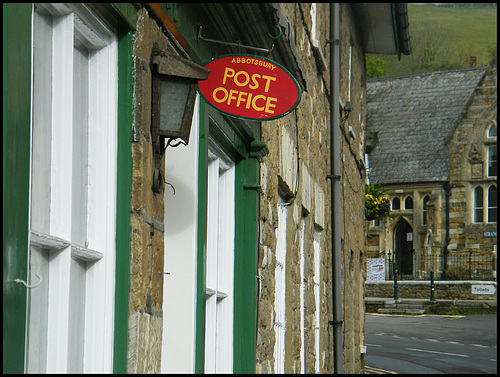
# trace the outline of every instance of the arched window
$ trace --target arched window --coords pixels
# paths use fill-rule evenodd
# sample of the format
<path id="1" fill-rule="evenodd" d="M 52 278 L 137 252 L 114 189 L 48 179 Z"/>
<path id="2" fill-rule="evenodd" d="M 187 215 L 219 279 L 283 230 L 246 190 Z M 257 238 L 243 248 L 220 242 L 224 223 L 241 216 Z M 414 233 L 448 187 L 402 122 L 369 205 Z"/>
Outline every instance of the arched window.
<path id="1" fill-rule="evenodd" d="M 488 138 L 493 138 L 497 137 L 497 127 L 495 123 L 493 122 L 490 126 L 488 130 Z"/>
<path id="2" fill-rule="evenodd" d="M 483 191 L 482 187 L 478 186 L 474 191 L 474 223 L 482 223 L 483 221 Z"/>
<path id="3" fill-rule="evenodd" d="M 427 204 L 430 198 L 429 195 L 424 196 L 424 197 L 422 201 L 422 224 L 424 225 L 428 224 L 428 217 Z"/>
<path id="4" fill-rule="evenodd" d="M 487 150 L 487 177 L 497 177 L 497 147 L 496 142 L 497 134 L 497 127 L 496 122 L 492 122 L 487 131 L 487 138 L 493 140 L 487 140 L 488 145 L 486 146 Z M 491 143 L 495 143 L 494 145 L 489 144 Z"/>
<path id="5" fill-rule="evenodd" d="M 397 196 L 393 198 L 392 203 L 392 210 L 400 210 L 401 206 L 400 208 L 400 201 L 399 196 L 398 198 Z"/>
<path id="6" fill-rule="evenodd" d="M 404 207 L 406 210 L 410 210 L 413 209 L 413 200 L 411 196 L 407 196 L 404 202 Z"/>
<path id="7" fill-rule="evenodd" d="M 489 187 L 488 192 L 488 211 L 487 215 L 488 217 L 487 221 L 488 223 L 497 222 L 497 187 L 493 185 Z"/>
<path id="8" fill-rule="evenodd" d="M 497 175 L 497 145 L 487 146 L 488 150 L 488 177 L 496 177 Z"/>

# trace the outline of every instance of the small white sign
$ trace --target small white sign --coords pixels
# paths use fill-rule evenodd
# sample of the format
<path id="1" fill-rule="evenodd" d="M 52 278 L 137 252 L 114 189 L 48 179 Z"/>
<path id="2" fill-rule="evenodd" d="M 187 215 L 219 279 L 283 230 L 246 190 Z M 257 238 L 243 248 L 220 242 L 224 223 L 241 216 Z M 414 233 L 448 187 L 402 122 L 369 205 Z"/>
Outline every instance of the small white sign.
<path id="1" fill-rule="evenodd" d="M 496 289 L 494 285 L 472 285 L 472 294 L 492 295 L 496 292 Z"/>
<path id="2" fill-rule="evenodd" d="M 383 258 L 367 258 L 367 281 L 384 280 L 385 280 L 385 259 Z"/>

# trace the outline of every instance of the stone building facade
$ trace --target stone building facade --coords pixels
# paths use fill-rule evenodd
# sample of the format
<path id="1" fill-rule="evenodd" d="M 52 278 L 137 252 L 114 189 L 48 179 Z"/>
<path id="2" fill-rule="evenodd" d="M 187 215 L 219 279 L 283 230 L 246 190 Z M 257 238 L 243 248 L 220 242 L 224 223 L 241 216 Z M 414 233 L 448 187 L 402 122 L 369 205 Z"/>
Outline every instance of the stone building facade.
<path id="1" fill-rule="evenodd" d="M 262 125 L 262 138 L 271 150 L 261 163 L 261 182 L 263 190 L 261 197 L 260 243 L 258 271 L 263 277 L 259 287 L 258 336 L 257 341 L 256 372 L 272 373 L 274 365 L 273 350 L 275 303 L 276 236 L 275 229 L 279 227 L 278 202 L 285 202 L 287 222 L 286 241 L 286 298 L 285 373 L 315 373 L 315 362 L 318 357 L 320 371 L 331 371 L 332 359 L 332 329 L 328 322 L 332 315 L 331 269 L 330 188 L 325 173 L 330 170 L 329 155 L 329 76 L 332 72 L 319 70 L 317 61 L 311 53 L 313 46 L 311 35 L 315 26 L 321 47 L 325 46 L 329 28 L 328 3 L 317 4 L 316 21 L 312 20 L 310 4 L 282 4 L 283 10 L 292 24 L 305 26 L 295 27 L 293 37 L 299 49 L 308 84 L 299 106 L 292 115 L 277 121 L 269 122 Z M 365 108 L 365 73 L 363 44 L 356 27 L 356 17 L 353 7 L 342 3 L 340 35 L 341 41 L 340 97 L 343 102 L 350 101 L 352 110 L 350 116 L 342 125 L 341 157 L 342 163 L 342 264 L 344 331 L 344 365 L 346 373 L 359 373 L 363 367 L 361 348 L 364 343 L 364 300 L 363 285 L 365 274 L 365 260 L 363 239 Z M 316 282 L 314 260 L 315 238 L 319 241 L 320 259 L 320 280 Z M 301 294 L 305 297 L 303 335 L 306 352 L 301 358 Z M 320 287 L 319 324 L 315 316 L 316 306 L 314 296 L 315 281 Z M 316 355 L 314 346 L 315 326 L 319 326 L 320 342 L 320 354 Z M 301 277 L 305 280 L 301 292 Z M 301 273 L 301 265 L 305 260 L 304 269 Z"/>
<path id="2" fill-rule="evenodd" d="M 489 255 L 496 250 L 497 239 L 496 235 L 497 223 L 497 89 L 497 68 L 495 59 L 487 69 L 484 76 L 476 89 L 472 100 L 465 113 L 447 142 L 450 150 L 450 213 L 449 250 L 457 252 L 471 251 L 475 254 Z"/>
<path id="3" fill-rule="evenodd" d="M 164 193 L 154 193 L 152 189 L 153 185 L 153 146 L 151 132 L 151 112 L 152 74 L 150 66 L 154 47 L 161 50 L 167 50 L 168 40 L 154 20 L 149 15 L 144 8 L 137 13 L 137 29 L 133 46 L 134 84 L 134 120 L 132 130 L 132 182 L 130 224 L 131 235 L 129 317 L 128 321 L 129 335 L 127 366 L 127 373 L 160 373 L 162 323 L 164 252 Z M 160 162 L 164 170 L 164 161 Z"/>
<path id="4" fill-rule="evenodd" d="M 428 277 L 430 269 L 440 276 L 445 268 L 443 264 L 445 254 L 448 264 L 446 273 L 451 276 L 466 268 L 470 257 L 472 269 L 485 278 L 496 278 L 496 189 L 497 185 L 496 160 L 496 59 L 490 66 L 452 71 L 447 71 L 370 81 L 368 85 L 368 130 L 377 132 L 380 143 L 369 156 L 370 170 L 370 183 L 382 184 L 391 202 L 391 216 L 386 222 L 372 221 L 368 223 L 366 244 L 368 257 L 385 257 L 388 263 L 394 261 L 401 274 L 413 277 Z M 396 116 L 393 112 L 400 112 L 403 116 Z"/>
<path id="5" fill-rule="evenodd" d="M 323 4 L 231 3 L 58 3 L 50 4 L 4 4 L 4 74 L 4 135 L 9 142 L 4 145 L 4 344 L 4 373 L 303 373 L 362 372 L 364 365 L 364 297 L 365 261 L 363 225 L 366 122 L 366 98 L 365 53 L 409 54 L 406 5 L 390 3 Z M 242 54 L 256 56 L 255 51 L 286 69 L 300 87 L 301 103 L 285 116 L 270 121 L 233 117 L 208 104 L 198 92 L 183 103 L 175 96 L 164 102 L 155 90 L 157 81 L 174 82 L 185 88 L 186 70 L 167 70 L 178 66 L 199 72 L 217 56 Z M 169 119 L 180 113 L 191 127 L 189 142 L 159 137 L 154 126 L 159 111 Z M 338 130 L 340 172 L 337 177 L 331 165 L 331 128 Z M 340 207 L 334 209 L 336 223 L 332 224 L 332 180 L 340 184 Z M 339 269 L 340 295 L 334 296 L 333 271 Z M 338 40 L 330 40 L 331 19 L 339 30 Z M 334 318 L 334 309 L 340 304 L 340 317 Z M 158 72 L 162 63 L 169 73 Z M 340 223 L 340 235 L 332 231 Z M 333 247 L 335 236 L 341 247 Z"/>

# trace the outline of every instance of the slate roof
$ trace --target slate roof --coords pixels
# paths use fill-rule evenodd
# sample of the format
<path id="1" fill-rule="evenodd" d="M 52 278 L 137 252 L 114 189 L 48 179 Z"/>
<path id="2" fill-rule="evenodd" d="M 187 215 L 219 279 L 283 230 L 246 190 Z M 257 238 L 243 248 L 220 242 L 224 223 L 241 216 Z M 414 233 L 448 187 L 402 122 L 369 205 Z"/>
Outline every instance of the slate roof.
<path id="1" fill-rule="evenodd" d="M 379 143 L 369 156 L 369 175 L 370 183 L 392 184 L 403 183 L 440 182 L 449 178 L 449 151 L 445 143 L 447 137 L 453 130 L 463 111 L 469 104 L 475 89 L 482 80 L 487 67 L 435 72 L 388 78 L 367 80 L 367 131 L 377 131 Z"/>

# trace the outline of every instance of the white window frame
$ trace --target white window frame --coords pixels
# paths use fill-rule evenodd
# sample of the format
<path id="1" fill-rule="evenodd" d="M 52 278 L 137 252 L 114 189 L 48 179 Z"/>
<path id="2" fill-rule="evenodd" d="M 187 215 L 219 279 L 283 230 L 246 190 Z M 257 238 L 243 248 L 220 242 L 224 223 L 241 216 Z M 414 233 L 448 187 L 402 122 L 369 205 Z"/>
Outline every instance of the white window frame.
<path id="1" fill-rule="evenodd" d="M 314 264 L 315 268 L 314 279 L 315 311 L 315 321 L 314 325 L 315 335 L 315 373 L 317 374 L 321 373 L 320 366 L 320 345 L 321 329 L 320 325 L 321 321 L 321 256 L 321 229 L 315 226 L 314 233 L 314 240 L 313 244 L 314 250 Z"/>
<path id="2" fill-rule="evenodd" d="M 274 328 L 275 332 L 274 361 L 274 374 L 283 374 L 285 363 L 285 344 L 286 322 L 286 262 L 287 240 L 286 234 L 287 228 L 287 219 L 288 207 L 282 197 L 279 195 L 278 204 L 278 226 L 276 229 L 276 236 L 277 240 L 276 253 L 275 286 L 275 300 L 274 304 L 275 310 Z"/>
<path id="3" fill-rule="evenodd" d="M 233 373 L 233 332 L 234 300 L 234 251 L 235 205 L 234 201 L 235 179 L 235 168 L 234 163 L 212 139 L 209 144 L 208 162 L 207 197 L 207 238 L 206 261 L 206 289 L 205 296 L 206 300 L 205 325 L 205 358 L 204 373 Z"/>
<path id="4" fill-rule="evenodd" d="M 302 216 L 301 221 L 301 236 L 300 259 L 300 329 L 301 345 L 300 354 L 301 368 L 300 373 L 305 375 L 305 270 L 305 244 L 306 224 L 306 220 L 305 216 Z"/>
<path id="5" fill-rule="evenodd" d="M 117 108 L 117 38 L 82 4 L 58 4 L 37 4 L 33 12 L 33 61 L 32 158 L 31 163 L 29 280 L 34 285 L 41 276 L 41 285 L 28 290 L 26 353 L 26 373 L 111 373 L 113 365 L 114 286 L 115 276 Z M 78 44 L 87 46 L 92 53 L 78 53 L 75 48 L 75 38 Z M 77 65 L 88 73 L 73 78 Z"/>

